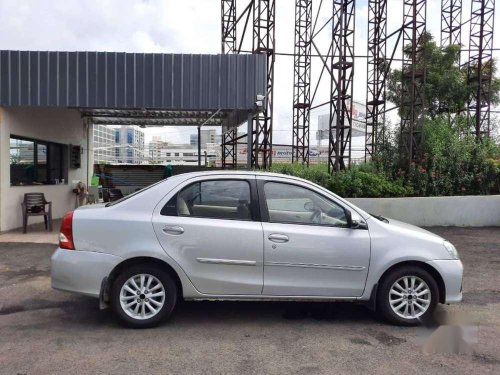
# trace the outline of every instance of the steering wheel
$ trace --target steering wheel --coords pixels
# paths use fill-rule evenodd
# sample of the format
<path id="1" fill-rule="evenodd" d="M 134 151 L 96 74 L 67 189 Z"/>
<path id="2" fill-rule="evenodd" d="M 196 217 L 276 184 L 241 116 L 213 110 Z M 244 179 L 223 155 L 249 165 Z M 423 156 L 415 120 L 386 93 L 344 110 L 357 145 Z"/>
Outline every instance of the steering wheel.
<path id="1" fill-rule="evenodd" d="M 322 217 L 323 213 L 321 209 L 317 208 L 316 208 L 313 213 L 310 220 L 311 220 L 312 223 L 318 224 L 322 224 Z"/>

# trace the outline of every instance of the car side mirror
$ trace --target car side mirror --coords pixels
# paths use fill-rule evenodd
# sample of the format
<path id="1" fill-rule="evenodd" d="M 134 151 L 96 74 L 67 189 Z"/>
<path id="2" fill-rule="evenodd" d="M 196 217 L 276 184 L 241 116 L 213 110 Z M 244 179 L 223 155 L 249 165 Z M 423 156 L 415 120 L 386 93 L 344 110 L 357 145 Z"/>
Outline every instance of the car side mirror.
<path id="1" fill-rule="evenodd" d="M 368 229 L 368 227 L 364 220 L 356 213 L 354 218 L 350 210 L 346 210 L 346 216 L 348 224 L 351 229 L 364 229 L 364 230 Z"/>

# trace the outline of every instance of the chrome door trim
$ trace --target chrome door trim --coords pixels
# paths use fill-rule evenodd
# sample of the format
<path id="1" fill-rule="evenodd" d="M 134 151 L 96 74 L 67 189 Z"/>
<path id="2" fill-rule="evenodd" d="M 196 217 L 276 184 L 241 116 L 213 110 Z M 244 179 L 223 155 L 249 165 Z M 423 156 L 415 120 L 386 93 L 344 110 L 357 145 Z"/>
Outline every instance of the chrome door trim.
<path id="1" fill-rule="evenodd" d="M 265 262 L 263 266 L 278 266 L 291 267 L 310 268 L 333 269 L 339 270 L 354 271 L 362 271 L 367 267 L 361 266 L 357 266 L 335 265 L 316 264 L 302 263 L 297 263 L 275 262 Z"/>
<path id="2" fill-rule="evenodd" d="M 209 264 L 213 264 L 234 265 L 253 266 L 257 266 L 257 261 L 243 260 L 222 259 L 212 258 L 204 258 L 198 257 L 200 258 L 196 258 L 199 263 Z"/>

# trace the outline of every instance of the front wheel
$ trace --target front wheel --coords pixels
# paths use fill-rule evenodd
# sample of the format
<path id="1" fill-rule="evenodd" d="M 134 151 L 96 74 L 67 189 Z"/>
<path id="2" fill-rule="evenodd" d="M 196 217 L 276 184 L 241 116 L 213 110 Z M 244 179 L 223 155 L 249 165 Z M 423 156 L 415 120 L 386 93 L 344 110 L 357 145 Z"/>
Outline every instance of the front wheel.
<path id="1" fill-rule="evenodd" d="M 423 269 L 415 266 L 405 266 L 392 271 L 382 280 L 377 297 L 377 309 L 385 319 L 394 324 L 411 326 L 420 324 L 428 320 L 432 315 L 437 305 L 439 299 L 437 283 L 431 275 Z"/>
<path id="2" fill-rule="evenodd" d="M 149 265 L 137 265 L 124 270 L 116 279 L 112 285 L 111 294 L 111 306 L 122 324 L 134 328 L 149 328 L 157 325 L 163 320 L 170 316 L 175 306 L 177 298 L 177 288 L 176 284 L 169 274 L 157 266 Z"/>

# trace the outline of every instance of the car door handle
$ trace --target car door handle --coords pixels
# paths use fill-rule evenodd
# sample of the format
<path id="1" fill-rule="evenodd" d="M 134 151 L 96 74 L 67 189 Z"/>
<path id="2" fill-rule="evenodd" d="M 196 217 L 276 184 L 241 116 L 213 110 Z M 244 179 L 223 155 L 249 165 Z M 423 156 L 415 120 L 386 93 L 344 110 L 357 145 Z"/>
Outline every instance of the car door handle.
<path id="1" fill-rule="evenodd" d="M 280 243 L 284 243 L 289 241 L 289 237 L 287 235 L 274 233 L 268 236 L 268 239 L 273 242 Z"/>
<path id="2" fill-rule="evenodd" d="M 184 229 L 180 226 L 174 225 L 170 226 L 166 226 L 161 230 L 165 233 L 168 234 L 179 235 L 184 233 Z"/>

